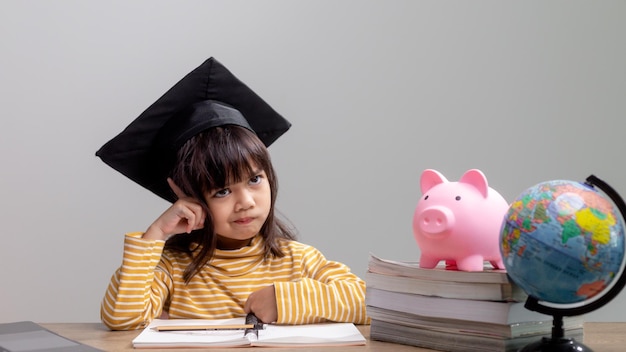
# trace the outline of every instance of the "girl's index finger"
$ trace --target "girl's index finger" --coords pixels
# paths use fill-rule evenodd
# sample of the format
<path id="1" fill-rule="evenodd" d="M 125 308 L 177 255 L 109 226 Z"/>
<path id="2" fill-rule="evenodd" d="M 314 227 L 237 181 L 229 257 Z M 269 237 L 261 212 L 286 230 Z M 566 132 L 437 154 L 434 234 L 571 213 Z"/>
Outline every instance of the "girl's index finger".
<path id="1" fill-rule="evenodd" d="M 179 199 L 182 198 L 186 198 L 187 196 L 174 182 L 171 178 L 169 178 L 168 176 L 167 181 L 170 187 L 175 194 Z"/>

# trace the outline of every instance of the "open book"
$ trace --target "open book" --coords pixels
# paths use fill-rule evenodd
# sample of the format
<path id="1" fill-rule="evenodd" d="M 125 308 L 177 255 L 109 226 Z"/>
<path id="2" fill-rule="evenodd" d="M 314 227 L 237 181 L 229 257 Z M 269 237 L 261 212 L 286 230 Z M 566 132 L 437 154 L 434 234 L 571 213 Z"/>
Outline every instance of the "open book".
<path id="1" fill-rule="evenodd" d="M 366 340 L 353 323 L 328 323 L 301 325 L 283 325 L 265 324 L 263 329 L 259 329 L 257 334 L 247 334 L 245 329 L 219 329 L 220 326 L 227 325 L 232 326 L 245 324 L 245 318 L 229 319 L 209 320 L 189 319 L 153 320 L 133 341 L 133 347 L 138 348 L 187 348 L 230 347 L 258 346 L 275 347 L 333 346 L 366 345 Z M 156 328 L 175 326 L 181 330 L 166 330 L 160 331 Z M 197 329 L 198 325 L 204 326 L 202 330 Z"/>

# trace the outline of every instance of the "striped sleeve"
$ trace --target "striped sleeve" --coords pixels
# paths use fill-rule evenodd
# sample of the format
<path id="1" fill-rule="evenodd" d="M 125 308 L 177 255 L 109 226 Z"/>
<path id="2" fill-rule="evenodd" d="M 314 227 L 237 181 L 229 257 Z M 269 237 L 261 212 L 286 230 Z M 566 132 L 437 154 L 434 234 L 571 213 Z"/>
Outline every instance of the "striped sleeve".
<path id="1" fill-rule="evenodd" d="M 306 246 L 302 258 L 302 278 L 296 281 L 284 282 L 276 282 L 275 285 L 278 310 L 278 324 L 306 324 L 326 321 L 343 322 L 351 322 L 357 324 L 369 324 L 369 319 L 366 313 L 365 298 L 366 283 L 351 272 L 347 266 L 341 263 L 327 260 L 320 251 L 312 247 Z"/>
<path id="2" fill-rule="evenodd" d="M 154 317 L 158 317 L 161 313 L 164 301 L 168 296 L 169 289 L 171 285 L 171 278 L 163 271 L 157 269 L 164 246 L 164 241 L 145 240 L 140 237 L 142 233 L 130 233 L 125 236 L 122 266 L 113 275 L 101 304 L 101 321 L 112 330 L 129 330 L 145 327 Z"/>

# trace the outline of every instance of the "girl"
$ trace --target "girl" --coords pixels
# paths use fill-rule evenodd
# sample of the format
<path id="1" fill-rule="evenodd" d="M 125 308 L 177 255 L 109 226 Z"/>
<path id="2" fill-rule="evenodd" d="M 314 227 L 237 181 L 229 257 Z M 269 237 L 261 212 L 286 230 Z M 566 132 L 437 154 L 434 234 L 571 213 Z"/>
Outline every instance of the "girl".
<path id="1" fill-rule="evenodd" d="M 253 312 L 262 322 L 284 324 L 306 324 L 326 321 L 368 323 L 364 301 L 366 284 L 341 263 L 327 260 L 316 248 L 297 242 L 289 228 L 276 218 L 274 208 L 277 191 L 277 181 L 266 145 L 250 127 L 254 113 L 240 114 L 239 110 L 222 102 L 208 99 L 193 104 L 190 112 L 178 114 L 166 124 L 159 127 L 151 149 L 162 151 L 167 148 L 162 145 L 174 145 L 176 150 L 175 160 L 167 172 L 166 181 L 174 195 L 172 204 L 142 233 L 130 233 L 125 236 L 122 266 L 113 275 L 101 305 L 101 319 L 110 329 L 121 330 L 143 328 L 155 317 L 214 319 L 240 317 Z M 113 166 L 107 154 L 111 147 L 106 145 L 97 154 Z M 191 130 L 192 136 L 181 138 L 181 131 Z M 183 79 L 178 85 L 190 84 Z M 167 164 L 167 157 L 158 160 Z M 109 144 L 121 144 L 113 139 Z M 135 180 L 142 178 L 126 174 Z"/>

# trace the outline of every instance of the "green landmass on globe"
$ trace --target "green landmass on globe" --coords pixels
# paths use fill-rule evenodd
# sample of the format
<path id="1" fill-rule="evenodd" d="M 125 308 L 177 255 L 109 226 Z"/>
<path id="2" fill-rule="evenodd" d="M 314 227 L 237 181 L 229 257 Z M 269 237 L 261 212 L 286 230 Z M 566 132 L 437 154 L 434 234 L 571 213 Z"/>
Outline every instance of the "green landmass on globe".
<path id="1" fill-rule="evenodd" d="M 592 298 L 609 286 L 619 273 L 624 256 L 624 227 L 618 211 L 611 201 L 591 187 L 582 183 L 562 180 L 541 183 L 527 190 L 511 203 L 502 225 L 500 247 L 506 269 L 512 280 L 529 294 L 542 301 L 563 304 L 576 303 Z"/>

